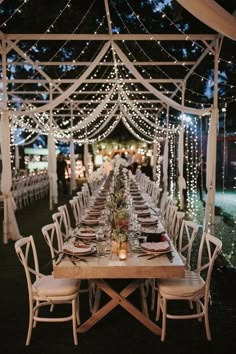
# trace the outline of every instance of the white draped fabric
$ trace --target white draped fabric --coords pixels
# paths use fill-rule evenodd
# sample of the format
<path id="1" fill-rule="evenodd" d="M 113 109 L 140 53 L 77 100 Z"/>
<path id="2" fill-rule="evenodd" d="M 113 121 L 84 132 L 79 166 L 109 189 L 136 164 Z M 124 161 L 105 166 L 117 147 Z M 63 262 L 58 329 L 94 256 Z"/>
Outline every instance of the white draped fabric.
<path id="1" fill-rule="evenodd" d="M 70 171 L 71 169 L 70 178 L 70 190 L 72 191 L 76 189 L 76 166 L 74 150 L 74 143 L 72 139 L 70 141 Z"/>
<path id="2" fill-rule="evenodd" d="M 164 191 L 167 192 L 168 188 L 168 169 L 169 159 L 168 161 L 169 153 L 169 139 L 167 138 L 165 142 L 163 158 L 163 177 Z"/>
<path id="3" fill-rule="evenodd" d="M 32 110 L 24 111 L 20 111 L 14 112 L 15 117 L 16 116 L 23 115 L 28 115 L 30 116 L 36 113 L 47 111 L 54 108 L 55 107 L 61 103 L 65 101 L 65 99 L 69 97 L 84 81 L 90 74 L 102 59 L 105 54 L 109 48 L 110 46 L 110 42 L 106 42 L 103 47 L 94 60 L 87 68 L 84 73 L 80 76 L 80 78 L 76 80 L 74 84 L 73 84 L 65 91 L 59 96 L 55 99 L 46 104 Z"/>
<path id="4" fill-rule="evenodd" d="M 113 43 L 113 46 L 116 52 L 124 64 L 131 72 L 138 81 L 152 93 L 164 103 L 178 110 L 179 111 L 184 112 L 190 114 L 200 115 L 204 115 L 210 112 L 211 108 L 201 109 L 196 109 L 189 107 L 181 105 L 167 96 L 162 93 L 155 88 L 148 82 L 146 81 L 134 66 L 129 60 L 116 43 Z"/>
<path id="5" fill-rule="evenodd" d="M 1 190 L 3 198 L 4 206 L 3 236 L 3 243 L 7 243 L 9 239 L 16 240 L 21 237 L 19 231 L 15 216 L 16 205 L 13 197 L 11 193 L 12 179 L 11 167 L 10 148 L 10 128 L 8 112 L 4 110 L 1 116 L 0 137 L 1 145 L 2 163 L 1 186 Z"/>
<path id="6" fill-rule="evenodd" d="M 53 208 L 53 203 L 57 204 L 58 203 L 58 199 L 57 178 L 57 169 L 56 154 L 56 150 L 54 138 L 54 134 L 51 131 L 48 136 L 48 172 L 50 189 L 49 198 L 49 202 L 50 210 L 54 209 Z"/>
<path id="7" fill-rule="evenodd" d="M 108 125 L 112 119 L 113 117 L 114 119 L 114 115 L 117 110 L 118 106 L 118 104 L 114 106 L 110 112 L 108 116 L 104 122 L 102 124 L 94 133 L 90 134 L 89 133 L 88 131 L 87 133 L 87 137 L 90 139 L 94 137 L 97 137 L 101 130 L 102 131 L 107 125 L 107 129 L 109 127 Z"/>
<path id="8" fill-rule="evenodd" d="M 225 36 L 234 40 L 236 40 L 236 18 L 228 12 L 213 0 L 177 0 L 181 5 L 193 15 L 201 21 L 213 29 Z"/>
<path id="9" fill-rule="evenodd" d="M 181 127 L 180 130 L 179 135 L 178 154 L 178 169 L 179 173 L 178 180 L 178 184 L 180 203 L 180 209 L 183 209 L 184 205 L 183 194 L 183 189 L 186 189 L 186 182 L 183 176 L 183 172 L 184 156 L 184 127 Z"/>
<path id="10" fill-rule="evenodd" d="M 122 88 L 122 93 L 126 101 L 130 106 L 133 111 L 143 120 L 149 125 L 156 129 L 156 130 L 167 131 L 167 130 L 169 131 L 173 130 L 173 129 L 162 127 L 161 128 L 159 127 L 153 122 L 146 118 L 144 114 L 141 113 L 129 98 L 128 96 Z M 127 119 L 130 121 L 129 116 L 126 114 Z M 151 136 L 149 133 L 147 136 Z M 124 107 L 123 110 L 124 111 L 125 111 Z M 123 107 L 123 106 L 124 105 L 120 106 Z"/>
<path id="11" fill-rule="evenodd" d="M 210 215 L 211 211 L 214 206 L 215 190 L 213 190 L 212 186 L 214 186 L 213 179 L 215 179 L 216 152 L 217 135 L 218 117 L 218 109 L 214 108 L 212 111 L 209 129 L 208 135 L 207 150 L 207 160 L 206 183 L 207 192 L 206 203 L 205 215 L 204 226 L 204 231 L 207 231 L 209 220 L 210 222 Z"/>

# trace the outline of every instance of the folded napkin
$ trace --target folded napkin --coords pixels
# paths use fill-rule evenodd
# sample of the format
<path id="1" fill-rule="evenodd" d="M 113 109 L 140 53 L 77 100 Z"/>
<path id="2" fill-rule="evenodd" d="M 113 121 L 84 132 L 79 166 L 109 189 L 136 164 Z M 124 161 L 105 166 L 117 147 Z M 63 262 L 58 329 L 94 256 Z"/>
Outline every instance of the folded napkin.
<path id="1" fill-rule="evenodd" d="M 157 225 L 158 221 L 156 221 L 145 223 L 143 220 L 141 223 L 142 227 L 148 228 L 152 228 Z"/>
<path id="2" fill-rule="evenodd" d="M 149 207 L 146 205 L 140 206 L 136 206 L 135 204 L 135 210 L 140 211 L 145 211 L 149 210 Z"/>
<path id="3" fill-rule="evenodd" d="M 140 211 L 142 212 L 138 211 L 133 211 L 138 214 L 139 217 L 144 218 L 150 218 L 150 214 L 151 215 L 149 211 Z"/>
<path id="4" fill-rule="evenodd" d="M 160 233 L 154 233 L 142 232 L 142 235 L 147 237 L 147 242 L 159 242 L 166 241 L 167 239 L 164 232 Z"/>

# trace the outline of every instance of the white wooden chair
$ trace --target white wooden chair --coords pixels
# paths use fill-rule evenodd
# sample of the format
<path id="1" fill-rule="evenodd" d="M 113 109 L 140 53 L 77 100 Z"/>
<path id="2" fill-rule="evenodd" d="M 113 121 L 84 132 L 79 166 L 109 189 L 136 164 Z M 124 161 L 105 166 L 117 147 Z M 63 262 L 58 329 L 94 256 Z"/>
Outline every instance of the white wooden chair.
<path id="1" fill-rule="evenodd" d="M 160 213 L 161 221 L 164 227 L 165 221 L 167 210 L 168 205 L 169 201 L 169 198 L 167 192 L 164 191 L 162 194 L 160 202 Z"/>
<path id="2" fill-rule="evenodd" d="M 176 246 L 176 245 L 179 235 L 182 223 L 185 216 L 185 212 L 180 211 L 176 211 L 173 216 L 173 220 L 169 227 L 169 229 L 168 233 L 174 245 Z"/>
<path id="3" fill-rule="evenodd" d="M 27 347 L 30 343 L 33 328 L 36 327 L 37 322 L 59 322 L 72 321 L 74 345 L 78 345 L 77 330 L 77 326 L 79 323 L 78 308 L 78 292 L 80 288 L 80 281 L 75 279 L 56 279 L 51 275 L 42 275 L 39 271 L 38 257 L 34 241 L 32 236 L 22 238 L 15 242 L 15 250 L 18 257 L 24 268 L 27 281 L 29 301 L 29 319 L 28 332 L 26 342 Z M 40 316 L 40 307 L 49 306 L 60 304 L 65 304 L 67 303 L 71 304 L 72 309 L 70 316 L 56 317 L 52 317 L 52 313 L 50 311 L 48 317 Z"/>
<path id="4" fill-rule="evenodd" d="M 180 231 L 178 239 L 176 244 L 178 252 L 187 269 L 191 269 L 191 259 L 193 244 L 196 238 L 199 229 L 199 225 L 192 221 L 187 220 L 183 220 Z"/>
<path id="5" fill-rule="evenodd" d="M 88 209 L 86 202 L 86 195 L 83 195 L 85 194 L 81 191 L 79 192 L 77 192 L 78 200 L 81 212 L 81 214 L 83 217 L 86 213 Z"/>
<path id="6" fill-rule="evenodd" d="M 70 236 L 67 226 L 65 223 L 65 218 L 63 213 L 58 211 L 59 212 L 54 213 L 52 216 L 53 221 L 57 224 L 58 229 L 61 235 L 63 242 L 69 238 Z"/>
<path id="7" fill-rule="evenodd" d="M 62 213 L 63 215 L 64 222 L 64 226 L 66 231 L 66 236 L 69 237 L 72 235 L 74 229 L 73 228 L 71 224 L 71 221 L 68 209 L 66 205 L 66 204 L 63 205 L 58 207 L 58 211 Z"/>
<path id="8" fill-rule="evenodd" d="M 78 196 L 74 196 L 76 197 L 72 197 L 74 198 L 68 202 L 70 203 L 75 222 L 75 226 L 78 226 L 80 223 L 82 218 L 81 211 L 79 203 Z"/>
<path id="9" fill-rule="evenodd" d="M 168 208 L 165 219 L 165 223 L 164 224 L 167 231 L 170 237 L 171 239 L 174 233 L 174 229 L 176 221 L 177 211 L 178 209 L 176 205 L 171 201 L 170 201 L 168 205 Z"/>
<path id="10" fill-rule="evenodd" d="M 52 259 L 52 264 L 56 264 L 60 259 L 61 257 L 61 253 L 63 249 L 63 239 L 62 239 L 60 231 L 56 222 L 43 226 L 41 230 L 45 240 L 49 248 L 51 257 Z"/>
<path id="11" fill-rule="evenodd" d="M 197 264 L 195 270 L 185 270 L 185 278 L 167 279 L 162 279 L 157 281 L 158 287 L 158 292 L 157 307 L 156 320 L 159 320 L 161 310 L 162 312 L 162 328 L 161 341 L 165 341 L 166 331 L 166 322 L 167 318 L 172 319 L 196 319 L 200 320 L 204 317 L 205 323 L 206 335 L 208 340 L 211 340 L 211 336 L 208 315 L 208 308 L 210 296 L 209 292 L 210 288 L 211 276 L 214 262 L 222 248 L 222 242 L 214 236 L 206 233 L 203 233 L 199 248 Z M 186 300 L 195 303 L 196 307 L 196 311 L 195 312 L 180 314 L 173 314 L 168 312 L 167 307 L 167 303 L 171 300 L 179 300 Z"/>

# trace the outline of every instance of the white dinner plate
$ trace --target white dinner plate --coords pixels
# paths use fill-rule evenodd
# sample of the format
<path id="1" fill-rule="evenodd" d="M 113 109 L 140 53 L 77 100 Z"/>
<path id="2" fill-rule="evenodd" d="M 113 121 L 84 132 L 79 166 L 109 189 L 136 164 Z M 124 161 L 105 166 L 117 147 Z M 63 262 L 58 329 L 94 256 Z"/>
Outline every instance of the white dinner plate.
<path id="1" fill-rule="evenodd" d="M 81 244 L 81 247 L 78 247 L 71 243 L 65 243 L 63 247 L 63 252 L 67 254 L 82 255 L 88 255 L 94 253 L 96 250 L 96 248 L 92 246 L 88 246 L 84 245 Z"/>
<path id="2" fill-rule="evenodd" d="M 143 251 L 144 250 L 146 252 L 152 252 L 159 253 L 166 252 L 170 250 L 170 245 L 168 241 L 162 241 L 160 242 L 147 242 L 143 243 L 140 245 Z"/>
<path id="3" fill-rule="evenodd" d="M 100 222 L 99 221 L 98 219 L 89 219 L 87 218 L 82 220 L 82 224 L 87 225 L 96 225 Z"/>
<path id="4" fill-rule="evenodd" d="M 100 216 L 101 214 L 101 210 L 89 210 L 88 213 L 88 215 L 95 216 Z"/>
<path id="5" fill-rule="evenodd" d="M 139 219 L 141 218 L 145 218 L 145 219 L 150 217 L 150 213 L 149 209 L 145 210 L 135 210 L 135 209 L 132 211 L 136 214 L 137 214 Z"/>
<path id="6" fill-rule="evenodd" d="M 78 229 L 77 236 L 78 236 L 82 238 L 87 238 L 91 239 L 92 238 L 96 238 L 96 234 L 94 230 L 90 229 L 80 229 L 79 231 Z"/>
<path id="7" fill-rule="evenodd" d="M 139 207 L 147 205 L 146 201 L 142 200 L 143 201 L 137 201 L 133 202 L 133 205 L 134 207 L 138 206 Z"/>
<path id="8" fill-rule="evenodd" d="M 158 218 L 154 217 L 145 217 L 147 218 L 138 217 L 138 221 L 142 224 L 154 224 L 158 223 Z"/>

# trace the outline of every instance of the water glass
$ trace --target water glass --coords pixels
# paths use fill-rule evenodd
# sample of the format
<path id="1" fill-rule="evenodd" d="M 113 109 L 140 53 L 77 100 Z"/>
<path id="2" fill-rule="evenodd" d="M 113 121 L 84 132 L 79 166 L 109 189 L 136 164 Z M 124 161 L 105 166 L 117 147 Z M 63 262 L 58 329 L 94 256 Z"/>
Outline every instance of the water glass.
<path id="1" fill-rule="evenodd" d="M 104 232 L 103 228 L 99 228 L 96 233 L 97 247 L 97 253 L 99 257 L 104 257 L 106 253 L 107 249 L 107 240 L 104 234 Z"/>
<path id="2" fill-rule="evenodd" d="M 97 246 L 96 244 L 97 252 L 98 256 L 101 257 L 105 257 L 107 249 L 107 242 L 106 238 L 101 239 L 97 240 Z"/>
<path id="3" fill-rule="evenodd" d="M 141 234 L 138 238 L 140 246 L 143 242 L 144 244 L 147 240 L 147 237 L 145 236 L 141 236 Z"/>

